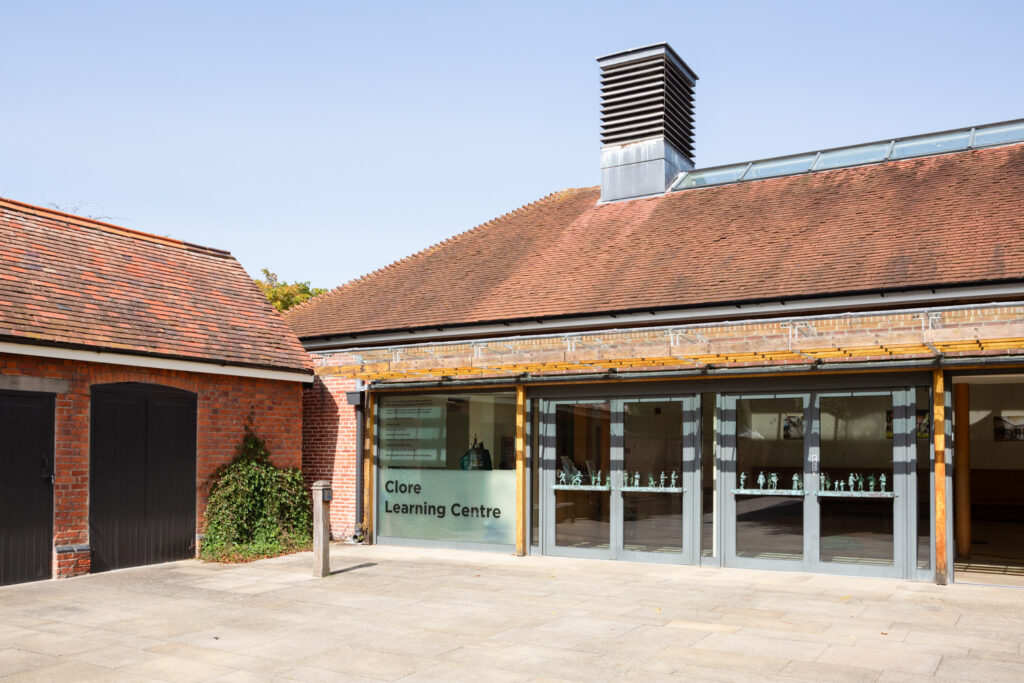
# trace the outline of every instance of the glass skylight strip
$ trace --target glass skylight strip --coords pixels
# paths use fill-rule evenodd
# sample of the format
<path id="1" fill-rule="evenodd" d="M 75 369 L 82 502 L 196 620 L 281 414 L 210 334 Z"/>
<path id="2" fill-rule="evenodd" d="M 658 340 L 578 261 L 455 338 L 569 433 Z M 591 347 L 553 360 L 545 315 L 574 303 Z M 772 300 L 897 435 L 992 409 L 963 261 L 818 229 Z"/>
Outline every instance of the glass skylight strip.
<path id="1" fill-rule="evenodd" d="M 976 128 L 975 133 L 973 147 L 979 147 L 1024 141 L 1024 121 L 1019 121 L 1010 123 Z"/>
<path id="2" fill-rule="evenodd" d="M 912 137 L 845 147 L 836 149 L 684 172 L 668 191 L 673 191 L 834 169 L 901 159 L 960 151 L 975 148 L 1024 142 L 1024 120 L 1006 122 Z"/>
<path id="3" fill-rule="evenodd" d="M 834 150 L 822 153 L 820 158 L 813 168 L 817 171 L 883 161 L 887 158 L 891 145 L 890 141 L 861 146 Z"/>
<path id="4" fill-rule="evenodd" d="M 899 141 L 896 142 L 889 158 L 892 160 L 967 149 L 970 141 L 970 130 L 960 132 L 941 134 Z"/>
<path id="5" fill-rule="evenodd" d="M 675 189 L 683 189 L 713 185 L 723 184 L 739 180 L 750 165 L 748 162 L 740 165 L 704 170 L 690 171 L 680 180 Z"/>
<path id="6" fill-rule="evenodd" d="M 749 180 L 795 174 L 808 171 L 816 158 L 816 154 L 812 153 L 807 155 L 762 161 L 753 163 L 748 172 L 743 176 L 743 180 Z"/>

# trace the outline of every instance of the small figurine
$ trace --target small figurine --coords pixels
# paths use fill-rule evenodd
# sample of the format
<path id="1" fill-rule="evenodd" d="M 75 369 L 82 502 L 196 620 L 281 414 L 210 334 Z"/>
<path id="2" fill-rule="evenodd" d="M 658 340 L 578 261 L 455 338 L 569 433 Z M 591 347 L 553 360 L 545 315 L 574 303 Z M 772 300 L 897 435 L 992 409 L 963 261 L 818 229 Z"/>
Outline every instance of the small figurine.
<path id="1" fill-rule="evenodd" d="M 874 492 L 876 485 L 876 479 L 874 474 L 870 474 L 868 478 L 868 483 L 869 491 Z"/>
<path id="2" fill-rule="evenodd" d="M 792 490 L 799 490 L 801 484 L 799 474 L 794 473 L 792 476 Z"/>
<path id="3" fill-rule="evenodd" d="M 648 473 L 648 482 L 647 484 L 648 488 L 655 488 L 655 482 L 654 477 L 652 473 Z"/>
<path id="4" fill-rule="evenodd" d="M 558 477 L 558 484 L 561 485 L 565 485 L 566 483 L 566 474 L 564 471 L 560 471 Z"/>
<path id="5" fill-rule="evenodd" d="M 676 488 L 677 478 L 677 474 L 674 470 L 671 472 L 670 487 L 672 488 Z"/>
<path id="6" fill-rule="evenodd" d="M 834 492 L 839 490 L 840 482 L 841 481 L 837 480 L 833 482 L 833 488 Z"/>
<path id="7" fill-rule="evenodd" d="M 819 488 L 826 491 L 828 487 L 826 481 L 826 477 L 825 473 L 819 473 Z"/>
<path id="8" fill-rule="evenodd" d="M 740 484 L 739 488 L 742 489 L 740 490 L 745 489 L 745 483 L 747 476 L 748 475 L 744 472 L 740 474 Z"/>
<path id="9" fill-rule="evenodd" d="M 770 490 L 778 490 L 778 478 L 779 480 L 778 474 L 773 472 L 770 476 Z"/>
<path id="10" fill-rule="evenodd" d="M 763 471 L 761 471 L 758 476 L 757 481 L 760 490 L 763 490 L 767 481 L 765 475 Z"/>
<path id="11" fill-rule="evenodd" d="M 592 476 L 591 481 L 592 485 L 601 486 L 601 470 L 598 470 L 596 477 Z"/>
<path id="12" fill-rule="evenodd" d="M 841 480 L 839 482 L 839 489 L 841 492 L 845 490 L 845 482 Z"/>
<path id="13" fill-rule="evenodd" d="M 641 476 L 639 471 L 638 471 L 634 473 L 633 478 L 633 487 L 638 488 L 639 488 L 640 484 L 640 476 Z"/>
<path id="14" fill-rule="evenodd" d="M 849 488 L 851 492 L 854 491 L 854 487 L 856 479 L 855 478 L 854 474 L 850 473 L 848 480 L 849 484 Z"/>
<path id="15" fill-rule="evenodd" d="M 571 481 L 572 486 L 580 486 L 582 481 L 582 473 L 578 471 L 573 474 Z"/>
<path id="16" fill-rule="evenodd" d="M 885 474 L 883 473 L 880 477 L 880 490 L 884 492 L 886 487 L 886 483 L 887 479 Z"/>
<path id="17" fill-rule="evenodd" d="M 663 470 L 660 474 L 659 483 L 660 488 L 664 488 L 665 487 L 666 475 L 664 471 Z"/>

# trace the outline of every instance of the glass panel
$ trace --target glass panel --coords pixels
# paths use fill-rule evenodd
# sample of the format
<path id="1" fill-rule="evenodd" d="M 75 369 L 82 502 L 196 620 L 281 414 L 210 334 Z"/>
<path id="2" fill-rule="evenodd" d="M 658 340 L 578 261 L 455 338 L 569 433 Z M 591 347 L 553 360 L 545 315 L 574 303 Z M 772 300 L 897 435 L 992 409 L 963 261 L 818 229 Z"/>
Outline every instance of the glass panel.
<path id="1" fill-rule="evenodd" d="M 609 403 L 597 404 L 561 405 L 556 407 L 555 424 L 556 457 L 555 470 L 556 481 L 555 500 L 555 542 L 557 546 L 587 548 L 610 548 L 610 492 L 606 490 L 572 490 L 576 487 L 599 486 L 605 482 L 610 471 L 610 414 Z"/>
<path id="2" fill-rule="evenodd" d="M 822 490 L 837 497 L 820 497 L 820 561 L 882 565 L 892 565 L 894 560 L 894 506 L 892 497 L 894 488 L 894 468 L 893 403 L 892 396 L 854 396 L 820 398 L 820 467 L 819 484 Z"/>
<path id="3" fill-rule="evenodd" d="M 539 485 L 541 465 L 540 448 L 540 433 L 541 429 L 539 400 L 530 400 L 530 423 L 531 503 L 530 517 L 531 531 L 531 546 L 538 547 L 540 534 L 539 525 L 541 499 Z"/>
<path id="4" fill-rule="evenodd" d="M 701 394 L 701 509 L 702 513 L 701 528 L 701 556 L 711 557 L 716 556 L 715 537 L 715 520 L 717 490 L 716 486 L 717 466 L 716 468 L 714 442 L 717 431 L 716 426 L 715 411 L 717 395 L 712 393 Z"/>
<path id="5" fill-rule="evenodd" d="M 932 534 L 931 495 L 932 488 L 931 477 L 931 390 L 926 387 L 917 387 L 916 392 L 916 448 L 917 532 L 917 567 L 921 569 L 930 569 L 931 539 Z"/>
<path id="6" fill-rule="evenodd" d="M 802 398 L 737 399 L 736 450 L 737 484 L 740 489 L 751 489 L 751 494 L 736 494 L 736 551 L 738 556 L 780 559 L 801 559 L 803 555 L 803 496 L 774 495 L 787 489 L 802 491 L 804 410 Z"/>
<path id="7" fill-rule="evenodd" d="M 625 402 L 624 409 L 624 487 L 654 489 L 650 492 L 623 491 L 623 545 L 625 550 L 682 553 L 683 516 L 682 511 L 683 495 L 681 487 L 683 448 L 683 405 L 680 401 Z"/>
<path id="8" fill-rule="evenodd" d="M 692 171 L 687 174 L 675 189 L 683 189 L 721 184 L 736 181 L 741 177 L 748 164 L 743 164 L 735 166 L 699 171 Z"/>
<path id="9" fill-rule="evenodd" d="M 885 160 L 891 143 L 887 142 L 836 150 L 822 153 L 818 163 L 813 168 L 817 171 L 840 167 L 857 165 L 866 163 L 877 162 Z"/>
<path id="10" fill-rule="evenodd" d="M 1014 142 L 1024 141 L 1024 122 L 1011 123 L 979 128 L 975 130 L 974 146 L 979 147 L 988 145 L 1003 144 Z"/>
<path id="11" fill-rule="evenodd" d="M 378 530 L 381 536 L 451 541 L 505 544 L 515 543 L 515 394 L 481 394 L 431 394 L 382 397 L 379 410 L 378 456 L 379 462 Z"/>
<path id="12" fill-rule="evenodd" d="M 802 156 L 783 159 L 771 160 L 755 163 L 743 177 L 743 180 L 747 180 L 807 172 L 817 155 L 812 154 Z"/>
<path id="13" fill-rule="evenodd" d="M 950 151 L 967 149 L 970 138 L 970 131 L 965 131 L 896 142 L 895 144 L 890 159 L 898 159 Z"/>

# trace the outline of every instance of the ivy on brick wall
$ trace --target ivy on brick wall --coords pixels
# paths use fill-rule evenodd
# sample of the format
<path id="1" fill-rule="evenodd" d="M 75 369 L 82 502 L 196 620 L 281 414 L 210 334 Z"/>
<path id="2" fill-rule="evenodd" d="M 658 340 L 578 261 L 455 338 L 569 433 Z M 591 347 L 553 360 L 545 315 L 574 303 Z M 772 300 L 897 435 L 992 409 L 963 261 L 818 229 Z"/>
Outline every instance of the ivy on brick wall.
<path id="1" fill-rule="evenodd" d="M 312 544 L 312 506 L 299 469 L 279 469 L 273 465 L 265 442 L 247 423 L 244 436 L 232 462 L 215 471 L 206 510 L 206 526 L 199 554 L 203 560 L 228 562 L 246 561 L 310 549 Z"/>

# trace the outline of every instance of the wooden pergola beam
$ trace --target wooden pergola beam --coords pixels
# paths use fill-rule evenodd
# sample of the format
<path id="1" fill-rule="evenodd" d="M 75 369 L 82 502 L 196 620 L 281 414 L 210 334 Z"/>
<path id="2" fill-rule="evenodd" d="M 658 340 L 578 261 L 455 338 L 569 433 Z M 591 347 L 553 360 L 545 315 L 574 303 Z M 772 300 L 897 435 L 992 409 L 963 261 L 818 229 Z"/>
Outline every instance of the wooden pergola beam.
<path id="1" fill-rule="evenodd" d="M 933 374 L 933 408 L 935 468 L 934 466 L 935 496 L 934 533 L 935 537 L 935 580 L 938 585 L 948 584 L 947 517 L 947 502 L 945 452 L 945 397 L 944 374 L 943 369 L 934 369 Z"/>

